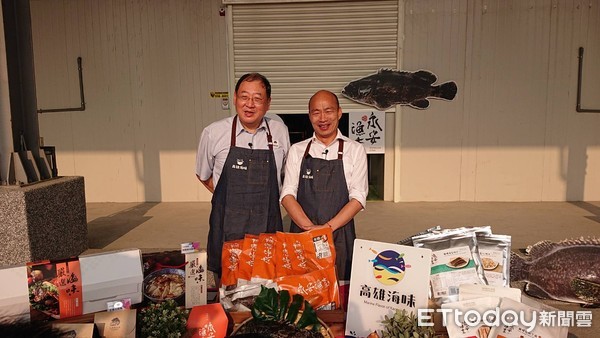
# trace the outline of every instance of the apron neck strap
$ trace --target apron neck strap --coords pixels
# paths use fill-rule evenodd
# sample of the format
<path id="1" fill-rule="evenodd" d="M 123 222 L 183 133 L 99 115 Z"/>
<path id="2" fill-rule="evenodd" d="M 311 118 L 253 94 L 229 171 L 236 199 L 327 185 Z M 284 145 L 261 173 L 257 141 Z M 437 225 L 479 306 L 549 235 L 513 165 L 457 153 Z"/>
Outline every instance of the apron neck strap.
<path id="1" fill-rule="evenodd" d="M 303 158 L 307 158 L 309 155 L 309 151 L 312 143 L 312 139 L 308 144 L 306 148 L 304 153 Z"/>
<path id="2" fill-rule="evenodd" d="M 338 160 L 342 160 L 343 156 L 344 141 L 341 139 L 339 139 L 338 154 Z"/>
<path id="3" fill-rule="evenodd" d="M 230 141 L 231 147 L 235 147 L 236 145 L 236 138 L 237 120 L 238 119 L 237 115 L 236 115 L 233 120 L 232 126 L 231 137 L 231 143 Z"/>
<path id="4" fill-rule="evenodd" d="M 233 120 L 232 126 L 231 137 L 231 147 L 235 147 L 236 145 L 236 138 L 237 124 L 238 116 L 236 115 Z M 269 125 L 267 121 L 265 120 L 266 125 L 267 129 L 267 138 L 269 150 L 273 151 L 273 143 Z"/>
<path id="5" fill-rule="evenodd" d="M 265 118 L 265 121 L 267 129 L 267 137 L 268 147 L 270 151 L 273 151 L 273 143 L 272 136 L 269 125 L 267 120 Z"/>

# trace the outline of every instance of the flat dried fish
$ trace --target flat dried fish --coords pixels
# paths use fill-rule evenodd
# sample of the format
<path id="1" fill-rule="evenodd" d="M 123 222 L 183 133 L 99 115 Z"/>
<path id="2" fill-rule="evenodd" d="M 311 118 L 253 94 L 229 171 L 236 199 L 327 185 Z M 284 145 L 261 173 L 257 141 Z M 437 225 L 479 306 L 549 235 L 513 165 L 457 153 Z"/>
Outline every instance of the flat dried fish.
<path id="1" fill-rule="evenodd" d="M 551 299 L 593 306 L 600 305 L 600 238 L 582 238 L 566 240 L 556 243 L 548 241 L 541 241 L 528 248 L 528 256 L 522 257 L 513 252 L 511 256 L 511 282 L 518 282 L 523 281 L 527 283 L 524 290 L 527 294 L 538 298 Z"/>
<path id="2" fill-rule="evenodd" d="M 342 90 L 342 94 L 350 99 L 360 103 L 372 106 L 380 110 L 386 110 L 397 104 L 408 105 L 414 108 L 420 109 L 424 109 L 428 108 L 430 103 L 428 98 L 434 98 L 448 100 L 453 100 L 457 92 L 457 87 L 456 83 L 451 81 L 438 85 L 433 85 L 437 80 L 436 75 L 426 70 L 420 70 L 415 72 L 403 71 L 388 69 L 380 69 L 377 73 L 349 82 Z"/>
<path id="3" fill-rule="evenodd" d="M 464 259 L 460 257 L 455 257 L 457 258 L 452 259 L 449 263 L 451 266 L 456 267 L 462 266 L 466 264 L 468 262 L 464 260 Z"/>

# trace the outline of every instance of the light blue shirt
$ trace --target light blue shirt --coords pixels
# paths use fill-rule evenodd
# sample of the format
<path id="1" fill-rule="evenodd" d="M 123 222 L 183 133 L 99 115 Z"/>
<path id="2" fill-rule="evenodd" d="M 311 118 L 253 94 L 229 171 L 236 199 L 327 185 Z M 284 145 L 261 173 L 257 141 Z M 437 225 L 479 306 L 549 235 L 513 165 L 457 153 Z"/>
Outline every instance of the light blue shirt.
<path id="1" fill-rule="evenodd" d="M 216 187 L 224 166 L 231 144 L 231 130 L 234 117 L 229 117 L 213 123 L 206 127 L 202 132 L 198 148 L 196 163 L 196 173 L 201 180 L 206 180 L 213 176 L 213 186 Z M 236 133 L 236 146 L 241 148 L 264 149 L 268 149 L 266 120 L 268 122 L 273 141 L 273 151 L 275 156 L 278 178 L 279 187 L 281 190 L 283 168 L 290 145 L 289 135 L 287 126 L 281 122 L 265 117 L 254 134 L 250 133 L 243 128 L 238 119 Z"/>

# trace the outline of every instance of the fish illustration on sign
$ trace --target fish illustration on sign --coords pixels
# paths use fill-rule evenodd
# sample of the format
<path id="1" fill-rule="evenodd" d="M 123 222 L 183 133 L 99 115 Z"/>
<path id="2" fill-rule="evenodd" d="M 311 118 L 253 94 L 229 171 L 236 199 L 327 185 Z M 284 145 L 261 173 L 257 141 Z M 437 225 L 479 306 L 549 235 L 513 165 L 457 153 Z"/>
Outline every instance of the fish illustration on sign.
<path id="1" fill-rule="evenodd" d="M 415 72 L 401 71 L 381 68 L 377 73 L 349 82 L 342 90 L 342 94 L 348 98 L 356 102 L 372 106 L 383 111 L 388 109 L 397 104 L 406 105 L 419 109 L 426 109 L 430 106 L 429 98 L 452 100 L 456 95 L 457 91 L 457 87 L 456 83 L 451 81 L 438 85 L 433 85 L 437 80 L 437 76 L 429 71 L 421 70 Z"/>
<path id="2" fill-rule="evenodd" d="M 575 239 L 566 240 L 556 243 L 548 241 L 541 241 L 528 248 L 528 254 L 525 258 L 515 253 L 511 253 L 510 272 L 511 282 L 526 281 L 525 291 L 528 295 L 545 299 L 553 299 L 567 302 L 580 303 L 586 306 L 600 306 L 600 238 Z"/>

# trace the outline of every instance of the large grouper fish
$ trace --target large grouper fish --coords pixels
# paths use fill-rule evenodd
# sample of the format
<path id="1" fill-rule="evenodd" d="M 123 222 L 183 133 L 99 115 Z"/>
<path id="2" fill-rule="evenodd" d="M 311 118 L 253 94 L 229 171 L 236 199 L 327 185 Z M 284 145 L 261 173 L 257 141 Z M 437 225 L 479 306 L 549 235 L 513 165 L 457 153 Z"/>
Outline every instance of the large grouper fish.
<path id="1" fill-rule="evenodd" d="M 433 85 L 437 80 L 436 75 L 426 70 L 421 70 L 414 72 L 393 70 L 381 68 L 377 73 L 349 82 L 343 89 L 341 93 L 348 98 L 357 102 L 375 107 L 380 110 L 386 110 L 397 104 L 406 105 L 419 109 L 424 109 L 429 107 L 430 103 L 428 98 L 437 98 L 447 100 L 452 100 L 456 96 L 457 90 L 457 86 L 455 82 L 448 82 L 438 85 Z"/>
<path id="2" fill-rule="evenodd" d="M 600 238 L 583 238 L 576 239 L 568 239 L 556 243 L 549 241 L 541 241 L 527 248 L 528 255 L 523 257 L 513 252 L 511 256 L 510 271 L 511 282 L 526 282 L 525 291 L 530 296 L 545 299 L 551 299 L 582 304 L 587 307 L 596 307 L 600 305 Z"/>

